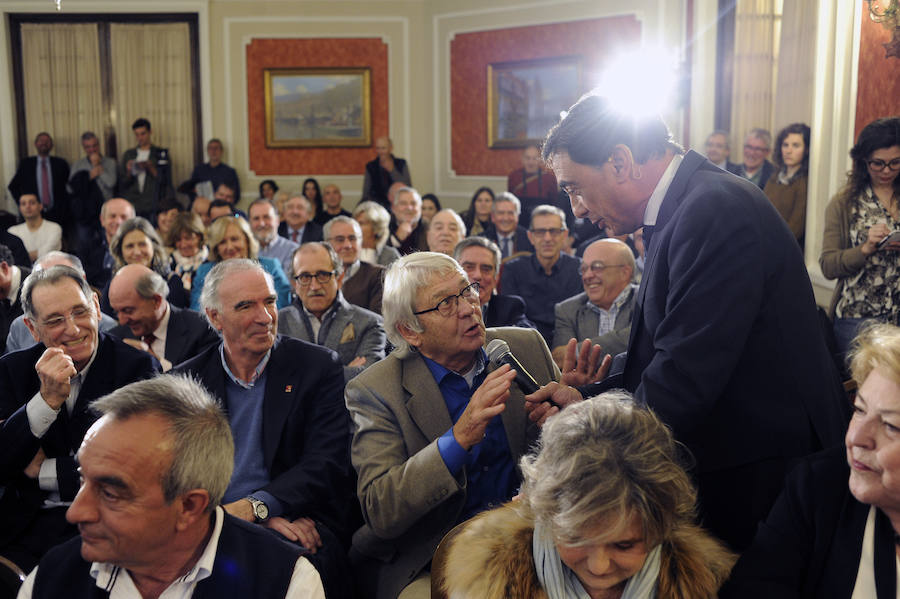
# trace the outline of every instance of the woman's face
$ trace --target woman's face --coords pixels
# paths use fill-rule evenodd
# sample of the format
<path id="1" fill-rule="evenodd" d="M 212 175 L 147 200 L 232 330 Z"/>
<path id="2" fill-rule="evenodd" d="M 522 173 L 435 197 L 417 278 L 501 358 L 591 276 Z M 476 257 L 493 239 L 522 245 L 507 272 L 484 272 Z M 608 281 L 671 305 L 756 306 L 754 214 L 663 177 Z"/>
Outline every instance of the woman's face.
<path id="1" fill-rule="evenodd" d="M 151 240 L 141 230 L 132 230 L 123 237 L 122 244 L 122 257 L 126 264 L 141 264 L 150 268 L 153 256 L 153 248 Z"/>
<path id="2" fill-rule="evenodd" d="M 490 194 L 483 190 L 476 198 L 475 203 L 475 212 L 479 219 L 483 221 L 488 220 L 490 218 L 493 201 Z"/>
<path id="3" fill-rule="evenodd" d="M 175 246 L 181 255 L 186 258 L 194 256 L 199 251 L 200 241 L 200 236 L 196 233 L 188 231 L 182 231 L 178 240 L 176 241 Z"/>
<path id="4" fill-rule="evenodd" d="M 891 170 L 887 163 L 900 158 L 900 145 L 875 150 L 869 157 L 869 161 L 876 160 L 884 161 L 885 165 L 882 169 L 875 169 L 871 165 L 867 165 L 869 175 L 874 186 L 883 187 L 888 187 L 892 185 L 900 172 L 900 170 Z"/>
<path id="5" fill-rule="evenodd" d="M 234 258 L 249 258 L 248 242 L 242 230 L 234 225 L 229 225 L 226 230 L 222 240 L 217 246 L 217 251 L 222 260 L 226 260 Z"/>
<path id="6" fill-rule="evenodd" d="M 849 484 L 851 492 L 860 502 L 877 506 L 886 511 L 900 511 L 900 384 L 888 376 L 882 367 L 876 367 L 869 374 L 858 391 L 854 403 L 854 410 L 845 439 L 848 462 L 851 470 Z"/>
<path id="7" fill-rule="evenodd" d="M 421 211 L 422 215 L 421 219 L 427 223 L 430 223 L 431 219 L 437 213 L 437 208 L 434 202 L 430 199 L 423 199 L 422 204 L 422 209 Z"/>
<path id="8" fill-rule="evenodd" d="M 315 184 L 311 182 L 306 182 L 304 186 L 303 192 L 306 198 L 313 202 L 314 202 L 316 195 L 316 191 Z"/>
<path id="9" fill-rule="evenodd" d="M 806 149 L 802 135 L 798 133 L 790 133 L 785 137 L 781 147 L 783 163 L 788 168 L 796 167 L 802 164 Z"/>
<path id="10" fill-rule="evenodd" d="M 591 530 L 596 541 L 574 546 L 558 542 L 556 546 L 561 559 L 576 575 L 588 593 L 592 596 L 617 588 L 623 588 L 627 580 L 641 569 L 649 551 L 644 542 L 641 524 L 636 514 L 633 514 L 628 523 L 620 533 L 610 536 L 607 531 L 614 522 L 603 519 Z"/>
<path id="11" fill-rule="evenodd" d="M 262 196 L 267 199 L 272 200 L 275 193 L 273 186 L 269 183 L 264 183 L 262 186 Z"/>
<path id="12" fill-rule="evenodd" d="M 372 249 L 376 247 L 375 229 L 372 222 L 366 214 L 361 213 L 355 217 L 362 231 L 362 247 Z"/>

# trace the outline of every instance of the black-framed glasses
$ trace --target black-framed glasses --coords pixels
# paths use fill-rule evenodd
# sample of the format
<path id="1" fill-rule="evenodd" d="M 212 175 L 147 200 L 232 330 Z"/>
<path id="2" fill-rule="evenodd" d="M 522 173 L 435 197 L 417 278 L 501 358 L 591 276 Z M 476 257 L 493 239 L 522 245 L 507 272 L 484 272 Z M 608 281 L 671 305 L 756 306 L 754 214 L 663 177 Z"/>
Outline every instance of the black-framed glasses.
<path id="1" fill-rule="evenodd" d="M 294 276 L 294 280 L 298 281 L 301 286 L 308 286 L 311 282 L 311 281 L 314 276 L 318 283 L 323 284 L 327 284 L 336 273 L 333 271 L 318 271 L 314 273 L 308 273 L 304 272 Z"/>
<path id="2" fill-rule="evenodd" d="M 579 271 L 582 276 L 585 275 L 588 270 L 593 274 L 597 275 L 603 272 L 605 269 L 615 267 L 624 267 L 624 264 L 605 264 L 600 261 L 595 261 L 589 264 L 583 264 L 579 267 Z"/>
<path id="3" fill-rule="evenodd" d="M 755 146 L 750 144 L 744 144 L 743 148 L 745 152 L 754 152 L 761 153 L 769 151 L 768 147 Z"/>
<path id="4" fill-rule="evenodd" d="M 437 311 L 441 316 L 448 317 L 454 316 L 458 311 L 459 299 L 462 298 L 471 303 L 479 302 L 479 296 L 480 286 L 476 281 L 464 287 L 458 294 L 448 296 L 444 298 L 433 307 L 429 309 L 413 312 L 414 315 L 420 315 L 434 311 Z"/>
<path id="5" fill-rule="evenodd" d="M 894 171 L 900 170 L 900 157 L 887 161 L 879 159 L 873 159 L 866 161 L 870 169 L 877 171 L 883 171 L 886 166 L 889 170 Z"/>
<path id="6" fill-rule="evenodd" d="M 535 236 L 539 237 L 543 237 L 549 234 L 553 237 L 557 237 L 566 230 L 562 228 L 535 228 L 530 230 Z"/>
<path id="7" fill-rule="evenodd" d="M 355 235 L 351 235 L 345 236 L 335 236 L 328 239 L 326 241 L 337 245 L 341 245 L 348 241 L 354 245 L 358 239 Z"/>

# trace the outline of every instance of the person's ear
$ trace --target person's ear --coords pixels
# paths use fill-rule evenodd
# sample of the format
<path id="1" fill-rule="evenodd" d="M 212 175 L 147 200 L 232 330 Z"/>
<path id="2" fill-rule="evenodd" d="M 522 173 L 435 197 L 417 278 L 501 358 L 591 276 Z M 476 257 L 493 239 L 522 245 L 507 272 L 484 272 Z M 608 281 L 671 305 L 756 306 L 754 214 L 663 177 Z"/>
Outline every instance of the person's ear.
<path id="1" fill-rule="evenodd" d="M 421 334 L 414 331 L 404 324 L 399 322 L 396 326 L 397 330 L 404 339 L 411 346 L 418 348 L 421 344 Z"/>
<path id="2" fill-rule="evenodd" d="M 613 165 L 616 182 L 623 183 L 631 179 L 641 179 L 640 165 L 636 163 L 631 150 L 626 144 L 617 144 L 614 148 L 610 160 Z"/>
<path id="3" fill-rule="evenodd" d="M 207 308 L 206 313 L 209 321 L 212 325 L 215 330 L 221 332 L 222 330 L 222 325 L 221 325 L 219 312 L 215 309 Z"/>
<path id="4" fill-rule="evenodd" d="M 34 321 L 29 317 L 25 317 L 24 322 L 26 326 L 30 332 L 35 342 L 40 342 L 40 337 L 38 332 Z"/>
<path id="5" fill-rule="evenodd" d="M 177 531 L 183 531 L 194 525 L 199 518 L 205 517 L 206 511 L 210 501 L 209 493 L 204 489 L 193 489 L 186 492 L 175 499 L 178 509 L 175 526 Z"/>

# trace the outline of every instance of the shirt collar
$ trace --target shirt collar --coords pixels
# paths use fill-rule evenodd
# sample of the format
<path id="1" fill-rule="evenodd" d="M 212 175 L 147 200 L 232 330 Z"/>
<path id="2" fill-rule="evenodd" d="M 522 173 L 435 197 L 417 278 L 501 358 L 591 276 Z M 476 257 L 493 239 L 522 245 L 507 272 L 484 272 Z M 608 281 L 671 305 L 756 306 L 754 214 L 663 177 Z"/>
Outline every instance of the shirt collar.
<path id="1" fill-rule="evenodd" d="M 479 348 L 473 367 L 465 373 L 457 373 L 449 369 L 429 358 L 423 355 L 422 357 L 438 385 L 440 385 L 445 377 L 450 374 L 455 374 L 465 379 L 470 389 L 476 377 L 484 371 L 487 363 L 487 357 L 483 348 Z"/>
<path id="2" fill-rule="evenodd" d="M 591 302 L 590 298 L 586 298 L 586 303 L 587 307 L 596 312 L 610 312 L 614 310 L 618 310 L 627 301 L 631 294 L 634 286 L 633 284 L 628 284 L 616 297 L 610 306 L 609 310 L 605 310 L 592 302 Z"/>
<path id="3" fill-rule="evenodd" d="M 250 381 L 245 382 L 236 377 L 230 369 L 224 354 L 224 341 L 219 347 L 221 361 L 224 369 L 228 377 L 236 384 L 245 389 L 251 389 L 261 376 L 266 366 L 272 351 L 271 347 L 258 364 Z"/>
<path id="4" fill-rule="evenodd" d="M 154 337 L 165 342 L 167 329 L 171 313 L 170 308 L 167 301 L 164 315 L 160 322 L 158 326 L 153 332 Z"/>
<path id="5" fill-rule="evenodd" d="M 683 155 L 675 154 L 662 175 L 653 192 L 650 197 L 644 213 L 643 224 L 646 225 L 655 226 L 660 209 L 666 194 L 683 159 Z"/>

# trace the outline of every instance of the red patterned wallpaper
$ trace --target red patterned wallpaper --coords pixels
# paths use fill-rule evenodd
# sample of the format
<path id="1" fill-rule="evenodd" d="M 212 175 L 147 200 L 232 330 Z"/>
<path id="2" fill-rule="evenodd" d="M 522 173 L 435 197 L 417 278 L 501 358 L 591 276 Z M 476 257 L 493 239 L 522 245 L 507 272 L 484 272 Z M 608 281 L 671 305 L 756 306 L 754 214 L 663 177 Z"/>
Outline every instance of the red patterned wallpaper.
<path id="1" fill-rule="evenodd" d="M 900 57 L 885 58 L 885 49 L 883 44 L 891 40 L 891 32 L 871 20 L 868 14 L 868 4 L 860 2 L 863 13 L 859 58 L 858 85 L 855 130 L 855 138 L 864 126 L 878 118 L 900 115 L 900 79 L 897 75 L 900 70 Z"/>
<path id="2" fill-rule="evenodd" d="M 521 164 L 521 149 L 490 149 L 487 144 L 487 65 L 492 63 L 561 56 L 582 55 L 582 80 L 602 70 L 606 58 L 620 46 L 637 43 L 640 39 L 640 24 L 634 16 L 615 17 L 459 34 L 451 41 L 451 165 L 457 175 L 504 176 Z"/>
<path id="3" fill-rule="evenodd" d="M 246 49 L 248 81 L 247 85 L 250 168 L 258 175 L 347 174 L 363 174 L 366 163 L 374 158 L 374 140 L 389 133 L 388 61 L 386 44 L 380 39 L 324 39 L 253 39 Z M 263 69 L 275 67 L 297 68 L 314 67 L 371 67 L 371 113 L 373 133 L 373 146 L 358 148 L 267 148 L 265 144 L 265 102 Z"/>

